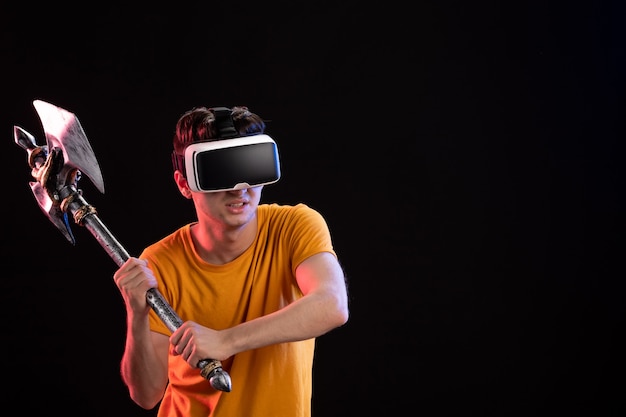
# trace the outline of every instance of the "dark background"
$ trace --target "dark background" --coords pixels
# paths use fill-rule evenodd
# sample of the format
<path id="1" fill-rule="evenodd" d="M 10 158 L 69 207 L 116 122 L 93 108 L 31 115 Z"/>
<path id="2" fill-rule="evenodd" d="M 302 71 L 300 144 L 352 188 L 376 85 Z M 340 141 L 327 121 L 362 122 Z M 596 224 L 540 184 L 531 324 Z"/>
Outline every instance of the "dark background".
<path id="1" fill-rule="evenodd" d="M 313 415 L 527 416 L 531 415 L 622 416 L 626 413 L 624 339 L 625 305 L 621 172 L 626 106 L 626 9 L 620 1 L 554 2 L 396 2 L 220 3 L 190 1 L 150 6 L 140 12 L 109 2 L 80 8 L 58 3 L 0 5 L 1 114 L 4 207 L 2 305 L 3 406 L 24 415 L 153 416 L 131 402 L 118 374 L 125 336 L 124 306 L 111 277 L 117 267 L 86 229 L 73 224 L 77 242 L 73 247 L 42 214 L 30 191 L 26 153 L 13 142 L 13 125 L 21 126 L 44 144 L 43 130 L 31 101 L 39 98 L 76 113 L 98 158 L 107 191 L 101 195 L 86 177 L 80 182 L 83 194 L 131 255 L 194 217 L 191 204 L 179 195 L 171 178 L 171 138 L 177 117 L 192 106 L 246 105 L 268 120 L 268 133 L 279 143 L 284 178 L 264 191 L 263 202 L 306 203 L 324 213 L 349 280 L 351 318 L 346 326 L 319 338 L 314 377 Z"/>

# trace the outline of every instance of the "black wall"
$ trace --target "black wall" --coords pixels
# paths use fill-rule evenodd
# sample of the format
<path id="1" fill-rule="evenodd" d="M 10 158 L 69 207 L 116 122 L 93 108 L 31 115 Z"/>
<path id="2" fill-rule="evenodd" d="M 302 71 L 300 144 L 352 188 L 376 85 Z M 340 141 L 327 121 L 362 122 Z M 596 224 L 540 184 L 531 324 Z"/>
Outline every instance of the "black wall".
<path id="1" fill-rule="evenodd" d="M 118 374 L 125 329 L 124 305 L 111 278 L 116 266 L 84 227 L 73 225 L 77 243 L 72 247 L 42 214 L 28 187 L 30 175 L 25 152 L 13 142 L 14 124 L 45 140 L 32 100 L 43 99 L 77 114 L 99 161 L 105 182 L 103 195 L 84 177 L 81 183 L 85 197 L 131 255 L 194 217 L 191 205 L 179 195 L 171 178 L 170 151 L 174 124 L 182 112 L 194 106 L 247 105 L 268 120 L 268 132 L 280 145 L 284 178 L 264 190 L 264 202 L 306 203 L 324 213 L 349 280 L 351 319 L 347 325 L 318 339 L 313 400 L 314 416 L 378 415 L 469 416 L 588 415 L 617 416 L 626 413 L 624 363 L 623 205 L 621 172 L 626 91 L 625 8 L 621 2 L 479 2 L 439 2 L 366 4 L 354 1 L 281 5 L 197 2 L 155 6 L 138 13 L 110 3 L 73 10 L 58 4 L 0 6 L 1 106 L 0 127 L 4 174 L 3 270 L 0 293 L 4 316 L 1 347 L 4 360 L 2 401 L 26 416 L 54 412 L 95 416 L 153 416 L 131 402 Z"/>

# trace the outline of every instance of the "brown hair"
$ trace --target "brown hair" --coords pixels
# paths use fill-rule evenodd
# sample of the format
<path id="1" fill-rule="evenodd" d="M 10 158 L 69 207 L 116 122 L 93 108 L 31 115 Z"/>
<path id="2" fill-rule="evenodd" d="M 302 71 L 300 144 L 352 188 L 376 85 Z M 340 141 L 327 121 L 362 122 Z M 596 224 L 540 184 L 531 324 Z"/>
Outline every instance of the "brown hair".
<path id="1" fill-rule="evenodd" d="M 184 113 L 178 120 L 173 141 L 174 153 L 182 156 L 187 146 L 193 143 L 207 141 L 219 140 L 221 139 L 215 123 L 215 115 L 212 108 L 202 107 L 196 107 Z M 266 126 L 264 120 L 254 113 L 250 112 L 246 106 L 236 106 L 231 108 L 231 115 L 235 129 L 241 136 L 245 136 L 264 133 Z"/>

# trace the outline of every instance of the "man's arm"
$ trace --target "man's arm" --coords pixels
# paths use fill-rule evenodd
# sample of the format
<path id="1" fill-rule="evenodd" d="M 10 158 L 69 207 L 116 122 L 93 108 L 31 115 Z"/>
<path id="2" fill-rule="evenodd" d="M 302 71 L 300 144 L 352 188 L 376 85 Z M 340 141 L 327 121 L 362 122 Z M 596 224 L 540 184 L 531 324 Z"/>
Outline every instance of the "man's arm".
<path id="1" fill-rule="evenodd" d="M 148 315 L 150 308 L 146 300 L 147 289 L 156 287 L 156 280 L 145 262 L 136 258 L 130 258 L 114 273 L 114 279 L 124 299 L 127 313 L 127 323 L 126 342 L 121 364 L 121 372 L 122 378 L 129 390 L 130 397 L 142 408 L 151 409 L 162 399 L 168 381 L 167 370 L 167 361 L 169 345 L 169 336 L 150 331 Z"/>
<path id="2" fill-rule="evenodd" d="M 346 323 L 349 317 L 347 290 L 343 270 L 337 259 L 332 253 L 324 252 L 312 256 L 301 263 L 296 270 L 296 279 L 303 294 L 301 298 L 275 312 L 221 331 L 206 328 L 190 321 L 186 322 L 171 335 L 170 340 L 177 353 L 181 354 L 188 363 L 194 366 L 205 356 L 224 360 L 237 353 L 279 343 L 304 340 L 319 336 Z"/>

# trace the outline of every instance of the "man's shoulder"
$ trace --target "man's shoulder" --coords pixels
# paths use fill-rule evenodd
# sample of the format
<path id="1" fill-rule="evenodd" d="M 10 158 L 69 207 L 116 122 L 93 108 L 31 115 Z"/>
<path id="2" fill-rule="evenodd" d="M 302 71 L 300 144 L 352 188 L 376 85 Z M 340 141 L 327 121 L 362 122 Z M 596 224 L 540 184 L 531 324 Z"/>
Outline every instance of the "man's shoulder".
<path id="1" fill-rule="evenodd" d="M 312 222 L 317 223 L 321 221 L 323 222 L 323 216 L 315 209 L 304 203 L 299 203 L 291 205 L 285 204 L 269 203 L 271 204 L 264 204 L 259 206 L 260 222 L 281 223 L 298 224 Z"/>
<path id="2" fill-rule="evenodd" d="M 269 214 L 280 213 L 293 213 L 309 211 L 316 211 L 305 203 L 288 204 L 270 203 L 265 203 L 258 206 L 259 210 Z"/>
<path id="3" fill-rule="evenodd" d="M 267 203 L 258 206 L 259 213 L 261 218 L 272 219 L 285 219 L 283 220 L 305 217 L 312 215 L 319 215 L 319 213 L 308 205 L 304 203 L 289 204 Z"/>

